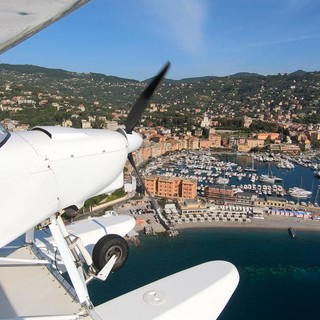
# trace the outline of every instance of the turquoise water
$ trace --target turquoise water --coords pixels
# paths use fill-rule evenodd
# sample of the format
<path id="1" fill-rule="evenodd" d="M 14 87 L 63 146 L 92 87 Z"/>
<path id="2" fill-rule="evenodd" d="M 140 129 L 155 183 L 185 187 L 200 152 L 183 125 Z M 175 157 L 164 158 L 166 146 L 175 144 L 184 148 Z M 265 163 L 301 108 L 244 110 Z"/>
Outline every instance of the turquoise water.
<path id="1" fill-rule="evenodd" d="M 172 239 L 162 236 L 148 238 L 141 236 L 141 247 L 130 246 L 130 255 L 124 267 L 117 272 L 112 274 L 105 283 L 95 282 L 91 284 L 89 288 L 94 304 L 98 304 L 165 276 L 200 263 L 211 260 L 226 260 L 232 262 L 237 268 L 240 274 L 240 284 L 219 319 L 320 319 L 320 313 L 318 303 L 318 299 L 320 288 L 320 233 L 316 232 L 297 231 L 297 238 L 289 238 L 287 230 L 268 230 L 211 228 L 213 229 L 190 229 L 182 230 L 177 238 Z"/>

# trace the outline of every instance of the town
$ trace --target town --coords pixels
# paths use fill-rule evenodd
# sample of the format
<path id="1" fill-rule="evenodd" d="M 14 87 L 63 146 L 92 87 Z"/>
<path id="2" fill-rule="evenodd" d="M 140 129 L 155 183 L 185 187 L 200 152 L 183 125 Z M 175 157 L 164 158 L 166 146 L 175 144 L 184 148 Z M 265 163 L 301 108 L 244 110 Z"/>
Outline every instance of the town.
<path id="1" fill-rule="evenodd" d="M 291 74 L 264 76 L 243 73 L 227 77 L 211 77 L 177 80 L 166 79 L 156 94 L 137 130 L 145 138 L 142 147 L 133 154 L 136 164 L 142 165 L 167 154 L 185 151 L 206 151 L 247 153 L 256 152 L 265 152 L 290 156 L 298 155 L 316 150 L 320 144 L 320 128 L 319 105 L 320 73 L 298 71 Z M 82 74 L 60 70 L 29 66 L 0 65 L 0 121 L 8 131 L 28 130 L 36 125 L 55 125 L 88 129 L 94 128 L 117 129 L 126 117 L 132 103 L 146 83 L 97 74 Z M 180 181 L 153 177 L 145 177 L 145 182 L 153 195 L 182 200 L 194 199 L 200 194 L 196 180 L 184 179 Z M 216 198 L 219 205 L 234 203 L 235 192 L 221 186 L 206 188 L 206 198 Z M 156 189 L 169 190 L 166 185 L 181 184 L 181 193 L 173 195 L 171 191 L 156 194 L 155 186 L 158 182 L 164 184 Z M 126 174 L 125 192 L 132 192 L 135 188 L 128 164 Z M 283 201 L 278 199 L 276 206 L 284 207 Z M 250 199 L 251 205 L 260 200 Z"/>
<path id="2" fill-rule="evenodd" d="M 157 92 L 150 107 L 142 118 L 140 132 L 145 136 L 145 146 L 149 151 L 141 149 L 138 158 L 141 162 L 150 157 L 155 157 L 166 152 L 185 149 L 214 148 L 244 152 L 255 151 L 268 147 L 272 151 L 295 153 L 317 147 L 320 139 L 319 129 L 320 73 L 298 71 L 291 74 L 271 76 L 263 76 L 252 74 L 238 74 L 228 77 L 211 77 L 177 80 L 165 80 Z M 29 66 L 15 66 L 1 64 L 0 69 L 0 119 L 9 131 L 28 129 L 36 125 L 57 125 L 80 128 L 102 128 L 113 129 L 123 122 L 133 102 L 146 83 L 97 74 L 86 74 Z"/>

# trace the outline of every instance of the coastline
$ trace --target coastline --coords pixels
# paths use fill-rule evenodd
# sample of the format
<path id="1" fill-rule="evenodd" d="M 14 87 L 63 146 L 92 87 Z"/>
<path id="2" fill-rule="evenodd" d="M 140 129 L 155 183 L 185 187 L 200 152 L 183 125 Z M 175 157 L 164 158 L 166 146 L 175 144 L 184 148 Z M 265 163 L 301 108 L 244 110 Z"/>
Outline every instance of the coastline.
<path id="1" fill-rule="evenodd" d="M 191 222 L 187 223 L 184 222 L 175 224 L 174 228 L 179 231 L 180 230 L 188 229 L 217 228 L 229 228 L 258 229 L 279 229 L 286 230 L 290 227 L 297 230 L 312 231 L 320 231 L 320 220 L 301 219 L 292 217 L 276 216 L 274 215 L 264 216 L 264 219 L 252 219 L 251 222 L 235 222 L 229 221 L 225 222 L 221 221 L 207 221 L 201 222 L 199 221 L 195 223 Z M 163 227 L 153 219 L 152 220 L 152 215 L 142 215 L 140 222 L 143 221 L 143 223 L 137 223 L 134 229 L 137 232 L 143 232 L 145 226 L 151 226 L 156 233 L 162 233 L 165 231 Z M 145 222 L 149 219 L 149 223 Z"/>
<path id="2" fill-rule="evenodd" d="M 252 229 L 250 228 L 259 229 L 287 229 L 291 227 L 298 230 L 315 231 L 320 231 L 320 221 L 313 220 L 307 219 L 309 220 L 295 218 L 291 217 L 273 216 L 270 215 L 265 217 L 264 219 L 252 219 L 251 222 L 235 222 L 227 221 L 229 222 L 218 221 L 214 221 L 210 222 L 206 221 L 193 223 L 193 222 L 177 224 L 174 226 L 178 230 L 195 228 L 245 228 Z"/>

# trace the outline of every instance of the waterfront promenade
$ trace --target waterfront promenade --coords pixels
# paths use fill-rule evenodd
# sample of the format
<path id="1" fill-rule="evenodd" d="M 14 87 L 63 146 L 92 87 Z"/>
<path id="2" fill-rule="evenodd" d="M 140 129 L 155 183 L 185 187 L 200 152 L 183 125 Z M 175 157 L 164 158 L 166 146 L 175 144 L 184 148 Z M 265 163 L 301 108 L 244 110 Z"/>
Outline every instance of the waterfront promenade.
<path id="1" fill-rule="evenodd" d="M 304 219 L 300 219 L 293 217 L 289 217 L 269 215 L 262 219 L 257 219 L 253 218 L 250 222 L 242 222 L 226 221 L 228 222 L 220 221 L 208 221 L 192 223 L 193 222 L 185 223 L 183 222 L 175 225 L 176 229 L 195 228 L 245 228 L 252 229 L 250 228 L 265 229 L 287 229 L 290 227 L 300 230 L 320 231 L 320 221 L 316 220 Z"/>
<path id="2" fill-rule="evenodd" d="M 265 219 L 260 219 L 252 218 L 251 221 L 242 222 L 232 221 L 212 221 L 182 222 L 175 224 L 175 229 L 179 230 L 183 229 L 192 228 L 233 228 L 262 229 L 281 229 L 286 230 L 290 227 L 299 230 L 320 231 L 320 220 L 303 219 L 294 217 L 289 217 L 270 215 L 263 218 Z M 136 217 L 137 223 L 135 227 L 136 232 L 143 231 L 145 226 L 149 224 L 155 231 L 157 233 L 165 232 L 159 223 L 156 222 L 152 215 L 148 214 L 142 214 Z"/>
<path id="3" fill-rule="evenodd" d="M 249 217 L 251 218 L 246 221 L 214 221 L 214 219 L 211 221 L 203 220 L 195 222 L 190 221 L 186 222 L 182 220 L 174 224 L 175 229 L 198 228 L 239 228 L 282 229 L 287 229 L 292 227 L 298 230 L 304 229 L 305 230 L 309 230 L 320 231 L 320 220 L 306 219 L 302 218 L 274 215 L 263 213 L 263 219 Z M 156 233 L 166 232 L 159 222 L 155 219 L 155 215 L 150 213 L 142 213 L 140 214 L 131 214 L 136 220 L 135 232 L 143 231 L 146 226 L 151 226 Z M 149 201 L 139 200 L 141 201 L 130 201 L 116 208 L 116 211 L 120 214 L 126 214 L 131 215 L 130 212 L 141 209 L 141 213 L 149 203 Z M 305 210 L 309 211 L 310 207 L 304 207 Z"/>

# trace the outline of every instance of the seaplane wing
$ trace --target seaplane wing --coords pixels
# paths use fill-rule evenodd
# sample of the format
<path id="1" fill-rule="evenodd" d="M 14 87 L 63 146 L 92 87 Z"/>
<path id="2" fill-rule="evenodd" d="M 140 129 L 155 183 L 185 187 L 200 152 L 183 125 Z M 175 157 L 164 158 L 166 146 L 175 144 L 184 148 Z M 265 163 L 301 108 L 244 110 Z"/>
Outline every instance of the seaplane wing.
<path id="1" fill-rule="evenodd" d="M 57 1 L 49 0 L 0 0 L 0 27 L 1 31 L 0 36 L 0 53 L 2 53 L 56 21 L 75 10 L 89 1 L 90 0 L 61 0 Z"/>

